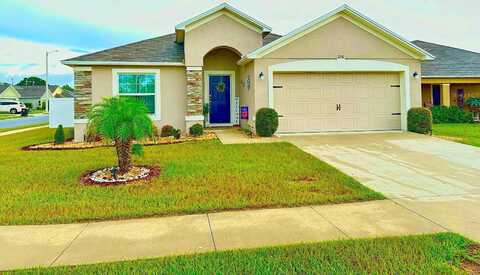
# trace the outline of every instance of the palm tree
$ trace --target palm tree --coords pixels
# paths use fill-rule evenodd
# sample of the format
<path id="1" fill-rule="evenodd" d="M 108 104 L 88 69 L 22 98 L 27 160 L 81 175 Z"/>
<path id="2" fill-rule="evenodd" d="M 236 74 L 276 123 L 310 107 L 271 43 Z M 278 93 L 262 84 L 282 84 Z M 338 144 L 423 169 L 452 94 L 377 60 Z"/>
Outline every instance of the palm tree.
<path id="1" fill-rule="evenodd" d="M 148 110 L 142 102 L 126 97 L 111 97 L 109 98 L 104 98 L 101 103 L 94 105 L 89 115 L 90 123 L 95 126 L 98 133 L 108 141 L 113 142 L 116 149 L 119 171 L 122 174 L 128 172 L 131 166 L 131 157 L 132 153 L 136 155 L 143 155 L 143 148 L 139 142 L 152 135 L 152 121 L 148 114 Z M 134 140 L 138 143 L 133 144 Z"/>

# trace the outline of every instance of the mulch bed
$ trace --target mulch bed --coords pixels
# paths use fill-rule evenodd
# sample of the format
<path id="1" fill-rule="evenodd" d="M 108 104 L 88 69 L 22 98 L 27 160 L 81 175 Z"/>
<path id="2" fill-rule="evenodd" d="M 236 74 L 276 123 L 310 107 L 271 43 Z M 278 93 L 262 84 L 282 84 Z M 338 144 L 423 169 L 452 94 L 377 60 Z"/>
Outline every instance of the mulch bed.
<path id="1" fill-rule="evenodd" d="M 41 144 L 36 144 L 23 147 L 22 146 L 22 150 L 30 151 L 51 150 L 77 150 L 98 148 L 105 147 L 111 147 L 114 145 L 104 141 L 90 142 L 73 142 L 73 140 L 69 140 L 63 144 L 55 145 L 53 142 Z M 180 139 L 176 139 L 172 137 L 160 137 L 155 140 L 148 140 L 141 143 L 145 146 L 164 145 L 181 143 L 191 141 L 203 141 L 215 139 L 218 137 L 213 133 L 207 133 L 203 135 L 198 137 L 181 137 Z"/>
<path id="2" fill-rule="evenodd" d="M 139 179 L 124 180 L 122 181 L 104 182 L 96 181 L 91 178 L 92 174 L 93 174 L 101 170 L 107 169 L 109 168 L 105 168 L 89 171 L 85 173 L 80 176 L 80 182 L 85 185 L 111 186 L 115 186 L 128 184 L 139 183 L 146 183 L 150 181 L 154 178 L 160 175 L 161 170 L 159 167 L 151 166 L 132 166 L 135 168 L 145 168 L 149 169 L 149 171 L 148 175 Z"/>
<path id="3" fill-rule="evenodd" d="M 464 270 L 469 274 L 480 274 L 480 264 L 477 262 L 476 262 L 469 260 L 464 260 L 461 266 L 463 270 Z M 473 257 L 474 256 L 478 255 L 480 252 L 480 245 L 478 244 L 474 244 L 469 247 L 469 255 Z"/>

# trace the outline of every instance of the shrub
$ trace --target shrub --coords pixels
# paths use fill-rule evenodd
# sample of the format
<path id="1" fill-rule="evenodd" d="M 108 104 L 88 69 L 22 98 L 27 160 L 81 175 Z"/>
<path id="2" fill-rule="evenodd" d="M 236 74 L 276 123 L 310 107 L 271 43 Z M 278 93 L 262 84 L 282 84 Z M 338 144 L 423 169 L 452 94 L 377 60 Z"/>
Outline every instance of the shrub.
<path id="1" fill-rule="evenodd" d="M 412 108 L 408 111 L 407 118 L 407 123 L 408 131 L 424 134 L 431 134 L 432 130 L 432 115 L 430 110 L 426 108 Z"/>
<path id="2" fill-rule="evenodd" d="M 173 135 L 175 139 L 180 139 L 181 135 L 181 130 L 179 129 L 174 129 L 173 131 Z"/>
<path id="3" fill-rule="evenodd" d="M 64 144 L 65 140 L 65 136 L 64 129 L 62 124 L 60 124 L 56 129 L 54 136 L 54 144 L 58 145 L 59 144 Z"/>
<path id="4" fill-rule="evenodd" d="M 28 109 L 32 109 L 33 106 L 32 103 L 24 103 L 25 105 Z"/>
<path id="5" fill-rule="evenodd" d="M 151 138 L 155 140 L 159 137 L 159 131 L 157 126 L 153 123 L 152 124 L 152 129 Z"/>
<path id="6" fill-rule="evenodd" d="M 462 109 L 456 106 L 452 106 L 448 107 L 444 106 L 435 106 L 431 108 L 431 110 L 433 119 L 433 123 L 439 124 L 442 123 L 473 123 L 473 116 L 471 112 Z"/>
<path id="7" fill-rule="evenodd" d="M 162 137 L 166 137 L 173 136 L 174 132 L 174 127 L 170 125 L 164 125 L 161 130 L 161 132 L 160 136 Z"/>
<path id="8" fill-rule="evenodd" d="M 190 135 L 197 137 L 197 136 L 201 136 L 203 133 L 203 127 L 202 125 L 197 123 L 197 124 L 192 125 L 189 130 Z"/>
<path id="9" fill-rule="evenodd" d="M 268 108 L 262 108 L 257 111 L 256 115 L 256 119 L 255 123 L 256 131 L 259 136 L 266 137 L 271 137 L 276 131 L 278 127 L 278 114 L 274 109 Z"/>

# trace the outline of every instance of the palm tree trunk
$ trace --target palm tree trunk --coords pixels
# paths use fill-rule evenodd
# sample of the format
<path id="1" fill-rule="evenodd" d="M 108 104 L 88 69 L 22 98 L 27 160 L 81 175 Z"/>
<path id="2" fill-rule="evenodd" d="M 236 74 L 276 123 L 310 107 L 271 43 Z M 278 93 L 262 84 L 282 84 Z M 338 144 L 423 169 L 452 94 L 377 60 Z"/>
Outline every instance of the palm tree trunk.
<path id="1" fill-rule="evenodd" d="M 119 171 L 122 174 L 128 172 L 131 166 L 131 143 L 130 141 L 126 142 L 122 142 L 116 139 L 115 143 L 117 156 L 118 161 Z"/>

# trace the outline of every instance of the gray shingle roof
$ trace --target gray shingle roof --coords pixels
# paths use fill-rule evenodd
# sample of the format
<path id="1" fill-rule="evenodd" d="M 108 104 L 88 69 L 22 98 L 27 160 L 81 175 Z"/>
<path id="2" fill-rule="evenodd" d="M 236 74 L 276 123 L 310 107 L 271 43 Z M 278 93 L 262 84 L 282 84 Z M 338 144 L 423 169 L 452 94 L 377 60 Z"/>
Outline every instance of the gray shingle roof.
<path id="1" fill-rule="evenodd" d="M 11 85 L 2 83 L 1 85 L 0 83 L 0 93 L 1 93 L 7 88 Z"/>
<path id="2" fill-rule="evenodd" d="M 282 37 L 282 36 L 277 34 L 271 33 L 267 34 L 263 39 L 263 46 L 264 46 Z"/>
<path id="3" fill-rule="evenodd" d="M 129 62 L 184 62 L 184 49 L 183 44 L 176 43 L 176 34 L 169 34 L 162 36 L 136 42 L 121 46 L 93 53 L 80 56 L 65 60 L 66 61 L 106 61 Z"/>
<path id="4" fill-rule="evenodd" d="M 422 62 L 422 76 L 426 77 L 430 76 L 434 76 L 441 77 L 439 76 L 452 77 L 480 77 L 480 53 L 470 51 L 432 43 L 416 40 L 416 41 L 411 42 L 432 54 L 436 57 L 434 60 Z"/>
<path id="5" fill-rule="evenodd" d="M 176 42 L 176 36 L 174 33 L 129 44 L 93 53 L 80 56 L 65 60 L 63 61 L 82 61 L 125 62 L 184 62 L 184 44 Z M 280 35 L 270 33 L 264 37 L 263 46 L 281 37 Z"/>
<path id="6" fill-rule="evenodd" d="M 15 88 L 20 94 L 22 98 L 38 98 L 42 97 L 45 92 L 45 86 L 20 86 L 16 85 Z M 59 86 L 57 85 L 49 85 L 49 89 L 51 93 L 52 92 Z"/>

